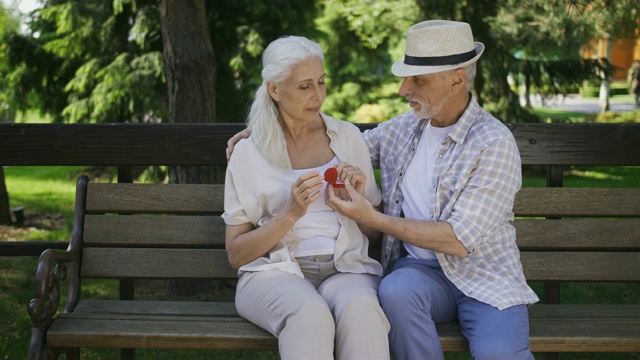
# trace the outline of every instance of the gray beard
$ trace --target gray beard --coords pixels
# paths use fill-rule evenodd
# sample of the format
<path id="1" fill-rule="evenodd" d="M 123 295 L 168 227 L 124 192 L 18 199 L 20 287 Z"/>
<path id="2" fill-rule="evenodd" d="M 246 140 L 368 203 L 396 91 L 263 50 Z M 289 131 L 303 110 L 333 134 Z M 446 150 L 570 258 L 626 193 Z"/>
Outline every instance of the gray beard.
<path id="1" fill-rule="evenodd" d="M 433 115 L 439 113 L 448 99 L 451 94 L 447 94 L 435 104 L 429 107 L 425 106 L 422 102 L 418 102 L 420 105 L 420 110 L 414 110 L 414 114 L 420 119 L 429 119 L 433 117 Z"/>

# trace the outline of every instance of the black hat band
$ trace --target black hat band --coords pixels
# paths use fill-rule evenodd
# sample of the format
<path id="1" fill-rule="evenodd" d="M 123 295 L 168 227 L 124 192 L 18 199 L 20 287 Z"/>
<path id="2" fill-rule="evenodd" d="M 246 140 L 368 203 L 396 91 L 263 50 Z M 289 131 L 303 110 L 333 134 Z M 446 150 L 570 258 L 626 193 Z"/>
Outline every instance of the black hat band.
<path id="1" fill-rule="evenodd" d="M 405 55 L 404 60 L 405 65 L 425 66 L 434 66 L 449 65 L 453 65 L 465 62 L 474 58 L 477 54 L 475 49 L 465 53 L 445 56 L 435 57 L 417 57 Z"/>

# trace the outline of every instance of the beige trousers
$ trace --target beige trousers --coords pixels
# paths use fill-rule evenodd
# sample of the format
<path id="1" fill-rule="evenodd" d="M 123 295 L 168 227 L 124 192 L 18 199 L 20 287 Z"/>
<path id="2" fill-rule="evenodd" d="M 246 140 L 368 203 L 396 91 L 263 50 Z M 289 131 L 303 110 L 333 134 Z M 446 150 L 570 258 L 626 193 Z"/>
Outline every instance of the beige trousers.
<path id="1" fill-rule="evenodd" d="M 336 359 L 343 360 L 389 359 L 388 333 L 390 326 L 378 302 L 377 291 L 380 281 L 378 276 L 366 274 L 339 273 L 334 266 L 332 255 L 298 258 L 305 279 L 280 270 L 272 270 L 244 273 L 239 280 L 236 293 L 236 305 L 240 315 L 279 338 L 279 352 L 283 360 L 334 359 L 334 342 Z"/>

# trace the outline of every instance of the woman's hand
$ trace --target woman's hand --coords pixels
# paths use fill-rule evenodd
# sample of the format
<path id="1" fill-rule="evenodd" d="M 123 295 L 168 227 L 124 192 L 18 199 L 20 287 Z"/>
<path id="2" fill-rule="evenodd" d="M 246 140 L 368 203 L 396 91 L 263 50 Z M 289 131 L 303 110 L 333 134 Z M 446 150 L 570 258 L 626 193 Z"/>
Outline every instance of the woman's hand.
<path id="1" fill-rule="evenodd" d="M 300 176 L 291 186 L 291 195 L 288 208 L 287 209 L 290 213 L 298 218 L 298 219 L 305 215 L 309 205 L 318 199 L 322 193 L 321 191 L 324 185 L 323 179 L 316 170 L 308 173 L 306 173 Z"/>
<path id="2" fill-rule="evenodd" d="M 262 226 L 256 228 L 250 223 L 233 226 L 227 224 L 225 245 L 231 266 L 236 269 L 253 261 L 259 257 L 269 253 L 301 217 L 305 215 L 309 205 L 318 199 L 322 194 L 321 190 L 324 185 L 323 179 L 315 170 L 299 177 L 291 187 L 291 195 L 288 206 L 284 210 L 279 212 L 271 219 Z"/>

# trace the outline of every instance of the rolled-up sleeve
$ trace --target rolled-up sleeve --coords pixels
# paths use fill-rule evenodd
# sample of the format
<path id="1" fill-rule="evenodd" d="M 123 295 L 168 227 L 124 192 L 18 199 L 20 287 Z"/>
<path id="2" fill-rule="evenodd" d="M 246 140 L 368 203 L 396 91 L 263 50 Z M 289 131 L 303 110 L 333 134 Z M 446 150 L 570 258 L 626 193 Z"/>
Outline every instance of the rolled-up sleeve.
<path id="1" fill-rule="evenodd" d="M 235 186 L 233 173 L 229 165 L 225 176 L 224 211 L 222 217 L 227 225 L 240 225 L 249 222 L 249 219 L 242 205 L 238 195 L 236 186 Z"/>

